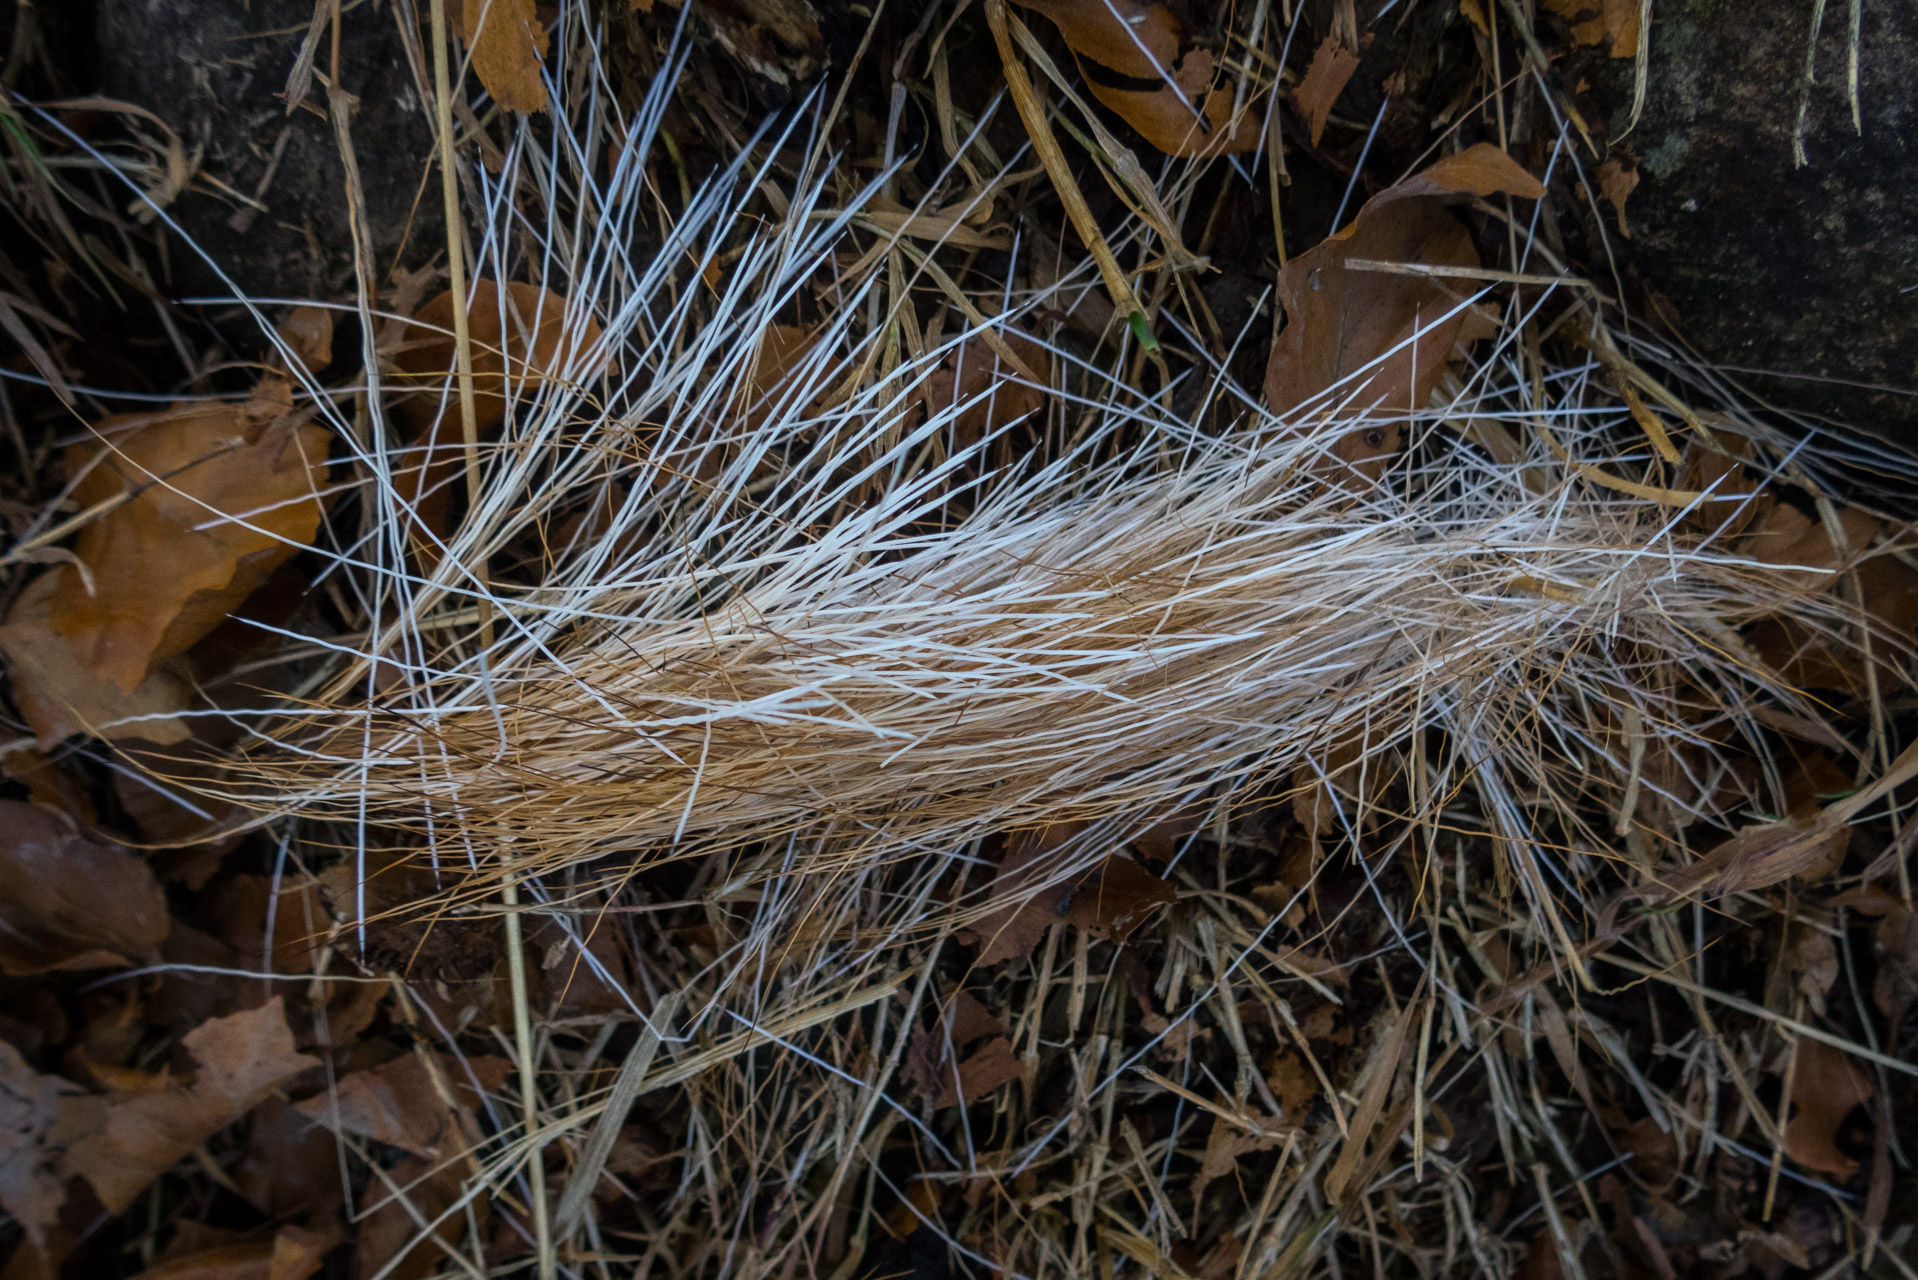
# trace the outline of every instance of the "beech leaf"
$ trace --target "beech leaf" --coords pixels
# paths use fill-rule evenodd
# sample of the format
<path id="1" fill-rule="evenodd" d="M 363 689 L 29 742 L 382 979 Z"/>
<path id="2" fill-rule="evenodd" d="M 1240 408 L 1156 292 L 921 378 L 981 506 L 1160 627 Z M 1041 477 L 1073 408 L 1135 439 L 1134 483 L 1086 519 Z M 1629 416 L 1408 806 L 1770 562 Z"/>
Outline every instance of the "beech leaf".
<path id="1" fill-rule="evenodd" d="M 153 415 L 112 416 L 95 425 L 96 437 L 69 448 L 66 460 L 75 502 L 85 507 L 126 494 L 125 500 L 81 529 L 73 551 L 88 573 L 67 565 L 54 571 L 49 619 L 86 671 L 131 693 L 147 678 L 155 663 L 181 653 L 208 633 L 318 531 L 322 512 L 319 495 L 329 436 L 323 426 L 296 423 L 268 379 L 261 395 L 246 403 L 181 404 Z"/>
<path id="2" fill-rule="evenodd" d="M 124 965 L 155 957 L 170 928 L 164 892 L 143 858 L 122 849 L 83 838 L 65 818 L 20 801 L 0 800 L 0 971 L 13 976 Z"/>

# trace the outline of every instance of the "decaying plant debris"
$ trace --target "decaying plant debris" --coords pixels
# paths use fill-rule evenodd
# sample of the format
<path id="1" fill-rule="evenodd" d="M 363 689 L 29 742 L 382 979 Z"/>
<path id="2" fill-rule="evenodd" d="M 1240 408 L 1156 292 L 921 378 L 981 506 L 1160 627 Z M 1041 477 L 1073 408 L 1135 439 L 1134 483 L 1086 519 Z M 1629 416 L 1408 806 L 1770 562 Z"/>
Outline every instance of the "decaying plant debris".
<path id="1" fill-rule="evenodd" d="M 7 796 L 0 807 L 0 1188 L 12 1277 L 861 1276 L 1891 1275 L 1911 1272 L 1915 787 L 1911 458 L 1760 414 L 1615 296 L 1597 246 L 1628 205 L 1543 50 L 1635 56 L 1639 6 L 1446 7 L 1462 96 L 1393 174 L 1367 165 L 1381 127 L 1340 113 L 1387 16 L 1263 5 L 1200 21 L 1153 1 L 958 5 L 859 26 L 841 65 L 804 4 L 581 6 L 379 6 L 411 27 L 445 144 L 453 241 L 412 269 L 356 255 L 357 297 L 214 303 L 225 322 L 258 321 L 260 357 L 226 369 L 192 356 L 177 392 L 118 405 L 25 275 L 7 296 L 6 411 L 27 479 L 9 498 Z M 106 220 L 129 201 L 158 235 L 191 177 L 183 156 L 130 168 L 97 112 L 9 99 L 17 220 L 52 250 L 97 253 L 61 202 Z M 323 33 L 360 16 L 320 4 L 301 57 L 343 149 L 364 148 Z M 1323 236 L 1286 227 L 1314 173 L 1334 173 Z"/>

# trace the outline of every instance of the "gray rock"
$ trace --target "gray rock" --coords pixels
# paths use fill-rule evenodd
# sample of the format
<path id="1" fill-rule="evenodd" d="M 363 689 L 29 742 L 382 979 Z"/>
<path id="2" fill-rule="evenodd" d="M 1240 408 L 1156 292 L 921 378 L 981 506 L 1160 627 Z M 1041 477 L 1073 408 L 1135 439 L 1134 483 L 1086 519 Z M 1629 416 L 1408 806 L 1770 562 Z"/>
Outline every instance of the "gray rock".
<path id="1" fill-rule="evenodd" d="M 1815 0 L 1653 0 L 1648 92 L 1641 120 L 1620 144 L 1638 157 L 1641 182 L 1628 204 L 1632 233 L 1629 253 L 1642 280 L 1677 307 L 1681 332 L 1712 361 L 1756 372 L 1736 375 L 1753 391 L 1781 406 L 1894 436 L 1918 446 L 1918 90 L 1918 7 L 1909 0 L 1863 0 L 1857 94 L 1861 129 L 1855 130 L 1846 88 L 1851 16 L 1849 0 L 1828 0 L 1801 135 L 1805 164 L 1793 160 L 1803 76 Z M 1628 62 L 1614 62 L 1599 87 L 1614 140 L 1626 129 L 1632 86 Z"/>

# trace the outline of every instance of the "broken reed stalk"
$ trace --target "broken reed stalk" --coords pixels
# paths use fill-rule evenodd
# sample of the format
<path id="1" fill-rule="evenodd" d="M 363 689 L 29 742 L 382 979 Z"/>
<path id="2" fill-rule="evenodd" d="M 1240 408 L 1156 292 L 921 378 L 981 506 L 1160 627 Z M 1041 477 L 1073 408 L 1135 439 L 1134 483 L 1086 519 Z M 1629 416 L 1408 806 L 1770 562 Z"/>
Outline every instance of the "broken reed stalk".
<path id="1" fill-rule="evenodd" d="M 464 477 L 470 518 L 478 519 L 481 511 L 482 481 L 473 356 L 465 266 L 464 222 L 460 203 L 453 133 L 445 0 L 430 0 L 437 139 L 446 238 L 461 435 L 465 453 Z M 512 869 L 502 871 L 500 884 L 523 1124 L 530 1141 L 539 1130 L 539 1086 L 527 986 L 518 881 Z M 556 1270 L 542 1147 L 535 1142 L 528 1155 L 528 1180 L 539 1280 L 553 1280 Z M 482 663 L 493 642 L 493 621 L 487 583 L 487 564 L 483 553 L 475 556 L 470 570 L 477 585 L 478 639 Z"/>

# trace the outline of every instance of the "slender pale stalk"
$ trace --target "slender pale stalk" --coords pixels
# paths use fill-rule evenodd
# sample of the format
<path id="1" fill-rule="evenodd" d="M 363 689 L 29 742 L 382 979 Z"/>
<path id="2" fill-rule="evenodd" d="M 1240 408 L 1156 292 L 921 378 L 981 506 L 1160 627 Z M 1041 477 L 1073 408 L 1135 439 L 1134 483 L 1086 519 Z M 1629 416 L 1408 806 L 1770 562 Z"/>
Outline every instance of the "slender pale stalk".
<path id="1" fill-rule="evenodd" d="M 465 458 L 465 476 L 469 519 L 477 520 L 480 513 L 481 479 L 463 231 L 452 130 L 452 93 L 448 66 L 445 0 L 431 0 L 434 79 L 443 206 L 448 250 L 449 286 L 453 312 L 458 399 Z M 534 1043 L 531 1027 L 517 878 L 508 870 L 501 881 L 508 964 L 523 1120 L 529 1138 L 538 1131 L 539 1106 Z M 556 1273 L 556 1260 L 550 1225 L 542 1148 L 535 1144 L 528 1156 L 528 1182 L 540 1280 L 551 1280 Z M 481 653 L 492 648 L 493 632 L 482 538 L 472 568 L 479 587 L 477 599 Z"/>

